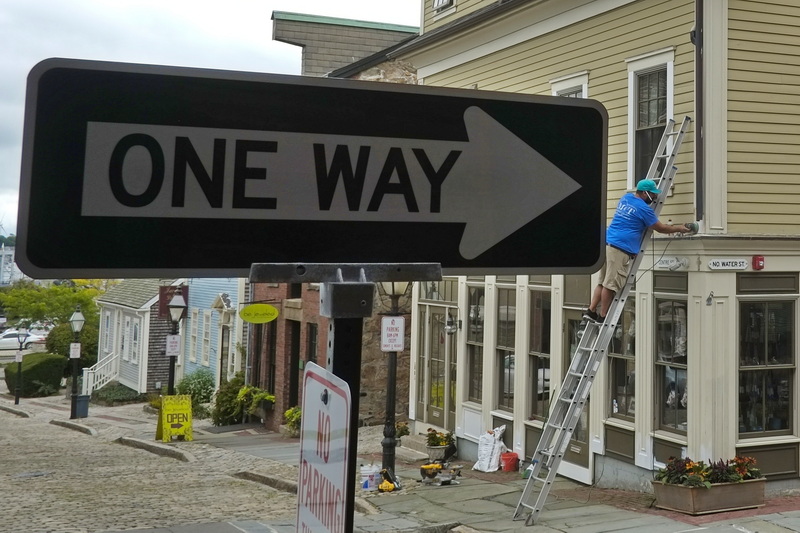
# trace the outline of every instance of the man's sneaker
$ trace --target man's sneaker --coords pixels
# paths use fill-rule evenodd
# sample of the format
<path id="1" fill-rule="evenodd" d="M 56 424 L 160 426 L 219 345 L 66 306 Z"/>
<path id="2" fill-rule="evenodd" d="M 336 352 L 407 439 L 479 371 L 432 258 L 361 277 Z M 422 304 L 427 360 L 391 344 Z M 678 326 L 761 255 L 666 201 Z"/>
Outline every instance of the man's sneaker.
<path id="1" fill-rule="evenodd" d="M 588 321 L 594 322 L 597 323 L 602 322 L 601 317 L 594 311 L 592 311 L 588 309 L 586 309 L 583 313 L 582 318 Z"/>

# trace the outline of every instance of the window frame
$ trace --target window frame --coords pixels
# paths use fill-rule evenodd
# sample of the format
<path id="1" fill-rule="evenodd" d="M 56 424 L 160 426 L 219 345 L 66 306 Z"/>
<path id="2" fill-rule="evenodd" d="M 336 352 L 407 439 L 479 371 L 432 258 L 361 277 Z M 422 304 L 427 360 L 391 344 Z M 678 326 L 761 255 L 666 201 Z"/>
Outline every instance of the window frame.
<path id="1" fill-rule="evenodd" d="M 618 323 L 607 352 L 609 377 L 608 382 L 609 392 L 608 417 L 631 422 L 635 422 L 635 401 L 636 347 L 635 320 L 636 314 L 635 293 L 631 291 L 626 300 Z M 624 384 L 620 385 L 617 380 L 617 365 L 624 365 L 625 374 Z M 617 331 L 620 331 L 620 346 L 624 347 L 619 351 L 615 351 L 615 341 L 617 337 Z M 622 396 L 620 398 L 620 387 L 623 387 Z M 633 375 L 633 383 L 629 383 Z"/>
<path id="2" fill-rule="evenodd" d="M 509 412 L 514 412 L 514 398 L 515 366 L 516 351 L 515 347 L 516 339 L 516 312 L 517 298 L 515 286 L 497 285 L 496 289 L 497 297 L 497 310 L 496 327 L 497 331 L 495 347 L 497 369 L 496 382 L 498 388 L 497 399 L 497 409 Z M 501 328 L 501 317 L 505 317 L 505 326 Z"/>
<path id="3" fill-rule="evenodd" d="M 638 120 L 638 77 L 643 74 L 660 70 L 666 68 L 666 122 L 674 118 L 674 67 L 675 47 L 668 47 L 639 55 L 626 59 L 628 74 L 628 146 L 627 169 L 627 186 L 630 190 L 635 187 L 636 183 L 645 177 L 636 175 L 636 157 L 637 153 L 636 136 Z M 672 146 L 672 142 L 670 138 L 668 148 Z"/>
<path id="4" fill-rule="evenodd" d="M 483 369 L 486 289 L 484 285 L 468 285 L 467 290 L 468 307 L 466 325 L 467 371 L 467 385 L 466 389 L 467 401 L 478 403 L 483 403 Z"/>
<path id="5" fill-rule="evenodd" d="M 737 357 L 737 390 L 739 394 L 737 404 L 738 438 L 744 441 L 767 437 L 793 435 L 795 430 L 794 418 L 796 414 L 794 405 L 797 400 L 795 392 L 797 377 L 797 345 L 798 295 L 794 293 L 765 293 L 760 295 L 752 294 L 743 295 L 740 293 L 737 298 L 737 318 L 738 334 L 736 351 Z M 787 324 L 792 328 L 792 337 L 789 342 L 789 346 L 792 351 L 789 363 L 779 363 L 771 364 L 765 358 L 765 364 L 742 365 L 742 349 L 744 342 L 743 337 L 742 316 L 744 305 L 753 304 L 765 304 L 765 309 L 769 310 L 769 304 L 790 304 L 791 315 Z M 743 374 L 769 373 L 776 371 L 790 371 L 790 382 L 787 387 L 789 397 L 786 403 L 787 407 L 790 411 L 785 418 L 788 422 L 788 427 L 772 429 L 763 419 L 761 429 L 741 431 L 747 428 L 741 408 L 741 396 L 743 392 Z M 762 398 L 763 404 L 762 415 L 766 416 L 768 398 Z"/>
<path id="6" fill-rule="evenodd" d="M 531 387 L 531 396 L 528 402 L 528 420 L 535 420 L 544 421 L 549 414 L 552 383 L 550 379 L 552 355 L 552 338 L 551 331 L 553 311 L 553 303 L 552 292 L 549 287 L 535 287 L 529 286 L 529 328 L 528 348 L 530 383 L 536 383 L 536 387 Z M 535 323 L 538 311 L 535 307 L 537 302 L 548 303 L 546 314 L 549 315 L 539 323 Z M 541 306 L 541 316 L 545 317 L 545 305 Z M 542 384 L 542 392 L 538 393 L 540 380 Z M 541 299 L 535 295 L 542 295 Z M 541 369 L 541 376 L 538 375 Z M 537 338 L 542 340 L 537 342 Z"/>
<path id="7" fill-rule="evenodd" d="M 683 294 L 675 294 L 655 293 L 653 299 L 654 310 L 653 345 L 654 385 L 654 400 L 656 419 L 655 425 L 658 430 L 674 433 L 684 436 L 688 435 L 688 385 L 689 381 L 688 338 L 688 314 L 689 308 L 687 295 Z M 670 303 L 681 303 L 685 312 L 685 322 L 686 336 L 684 342 L 686 353 L 684 362 L 665 361 L 659 359 L 659 304 Z M 685 409 L 687 416 L 682 429 L 679 424 L 669 425 L 664 421 L 665 404 L 669 405 L 670 401 L 674 402 L 674 410 L 678 410 L 679 406 Z M 667 393 L 662 377 L 665 368 L 671 368 L 675 370 L 674 390 L 674 397 Z M 679 391 L 679 371 L 684 371 L 683 393 Z M 674 311 L 670 314 L 674 315 Z"/>

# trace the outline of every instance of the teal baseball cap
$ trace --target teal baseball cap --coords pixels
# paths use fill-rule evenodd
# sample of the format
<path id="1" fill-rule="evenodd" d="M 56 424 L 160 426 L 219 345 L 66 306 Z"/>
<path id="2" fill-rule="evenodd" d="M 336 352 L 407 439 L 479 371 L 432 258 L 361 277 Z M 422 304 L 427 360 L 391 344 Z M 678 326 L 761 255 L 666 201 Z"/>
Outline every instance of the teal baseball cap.
<path id="1" fill-rule="evenodd" d="M 657 187 L 655 182 L 652 180 L 646 179 L 638 182 L 637 187 L 637 191 L 641 191 L 648 192 L 656 194 L 660 194 L 661 192 Z"/>

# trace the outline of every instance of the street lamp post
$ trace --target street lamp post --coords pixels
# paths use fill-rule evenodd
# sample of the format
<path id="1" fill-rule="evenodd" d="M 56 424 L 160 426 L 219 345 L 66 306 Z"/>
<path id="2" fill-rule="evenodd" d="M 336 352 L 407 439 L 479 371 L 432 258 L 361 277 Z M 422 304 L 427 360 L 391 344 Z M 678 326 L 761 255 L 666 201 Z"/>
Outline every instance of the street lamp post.
<path id="1" fill-rule="evenodd" d="M 17 369 L 17 375 L 15 393 L 15 404 L 19 405 L 22 381 L 22 353 L 24 346 L 24 344 L 28 336 L 27 329 L 23 327 L 18 330 L 17 336 L 19 344 L 19 350 L 16 355 Z"/>
<path id="2" fill-rule="evenodd" d="M 387 368 L 386 409 L 382 444 L 382 468 L 394 475 L 395 468 L 396 430 L 395 422 L 396 402 L 396 387 L 397 351 L 388 351 Z M 410 282 L 380 282 L 381 289 L 391 299 L 391 308 L 388 316 L 400 316 L 399 307 L 399 298 L 404 295 Z"/>
<path id="3" fill-rule="evenodd" d="M 78 418 L 77 414 L 78 382 L 79 363 L 81 346 L 80 341 L 80 334 L 85 322 L 85 318 L 81 311 L 80 306 L 78 305 L 69 320 L 74 337 L 74 341 L 70 346 L 70 358 L 72 361 L 72 379 L 71 408 L 70 419 L 74 419 Z"/>
<path id="4" fill-rule="evenodd" d="M 171 335 L 173 338 L 167 342 L 167 355 L 170 359 L 169 365 L 168 386 L 168 395 L 174 395 L 174 388 L 176 360 L 180 352 L 180 339 L 178 335 L 179 322 L 183 316 L 187 306 L 180 287 L 178 287 L 168 305 L 172 327 Z"/>

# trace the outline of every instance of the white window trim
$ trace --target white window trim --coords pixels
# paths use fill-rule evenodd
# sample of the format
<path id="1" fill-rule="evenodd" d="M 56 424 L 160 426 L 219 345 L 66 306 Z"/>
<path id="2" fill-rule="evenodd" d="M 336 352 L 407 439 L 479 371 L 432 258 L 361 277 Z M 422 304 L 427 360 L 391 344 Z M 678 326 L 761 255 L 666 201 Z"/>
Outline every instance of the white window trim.
<path id="1" fill-rule="evenodd" d="M 201 365 L 209 367 L 210 365 L 210 349 L 211 327 L 211 310 L 207 310 L 203 312 L 203 331 L 202 358 Z"/>
<path id="2" fill-rule="evenodd" d="M 131 357 L 131 362 L 134 364 L 138 364 L 139 359 L 138 355 L 139 355 L 141 331 L 140 322 L 138 318 L 134 318 L 131 323 L 130 339 L 129 341 Z"/>
<path id="3" fill-rule="evenodd" d="M 637 75 L 666 66 L 667 104 L 667 120 L 674 119 L 674 65 L 675 47 L 673 46 L 639 55 L 626 59 L 628 74 L 628 146 L 627 169 L 627 189 L 633 189 L 635 182 L 634 170 L 635 156 L 635 134 L 637 93 L 636 89 Z M 672 140 L 670 138 L 668 152 L 671 147 Z"/>
<path id="4" fill-rule="evenodd" d="M 583 71 L 553 79 L 549 81 L 551 87 L 552 95 L 557 96 L 576 88 L 581 88 L 581 98 L 588 98 L 588 91 L 589 73 L 588 69 Z"/>
<path id="5" fill-rule="evenodd" d="M 198 309 L 194 307 L 191 311 L 191 324 L 189 356 L 189 360 L 194 363 L 198 362 L 197 361 L 197 352 L 198 330 L 198 321 L 199 323 Z"/>

